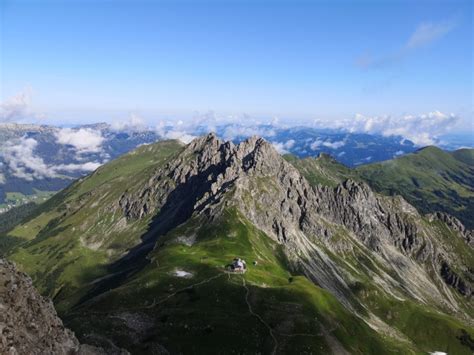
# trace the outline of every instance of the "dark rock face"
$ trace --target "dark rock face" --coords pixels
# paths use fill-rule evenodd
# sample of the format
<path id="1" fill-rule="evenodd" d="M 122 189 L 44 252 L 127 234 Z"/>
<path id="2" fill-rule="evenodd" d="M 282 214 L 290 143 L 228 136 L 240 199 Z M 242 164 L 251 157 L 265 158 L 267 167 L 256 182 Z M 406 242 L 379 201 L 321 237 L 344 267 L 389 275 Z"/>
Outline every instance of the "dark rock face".
<path id="1" fill-rule="evenodd" d="M 436 212 L 436 213 L 429 215 L 430 220 L 438 220 L 444 222 L 449 228 L 458 233 L 463 237 L 468 245 L 472 248 L 474 248 L 474 235 L 473 231 L 468 229 L 455 217 L 443 212 Z"/>
<path id="2" fill-rule="evenodd" d="M 56 354 L 60 355 L 67 354 L 80 354 L 85 355 L 104 354 L 97 348 L 80 344 L 73 333 L 64 327 L 62 322 L 58 316 L 51 301 L 41 296 L 32 285 L 32 281 L 27 275 L 16 270 L 15 266 L 4 259 L 0 259 L 0 354 Z"/>
<path id="3" fill-rule="evenodd" d="M 465 296 L 469 297 L 473 295 L 473 291 L 470 285 L 452 270 L 446 262 L 441 263 L 441 269 L 440 271 L 441 275 L 447 284 L 456 289 L 460 293 Z"/>
<path id="4" fill-rule="evenodd" d="M 316 189 L 319 202 L 318 212 L 329 218 L 334 222 L 343 225 L 357 235 L 366 246 L 375 251 L 379 251 L 384 241 L 392 244 L 405 253 L 411 253 L 420 242 L 418 235 L 418 226 L 410 220 L 410 216 L 418 216 L 418 212 L 401 198 L 396 201 L 390 201 L 374 193 L 367 184 L 356 182 L 352 180 L 348 180 L 334 189 L 322 187 Z"/>

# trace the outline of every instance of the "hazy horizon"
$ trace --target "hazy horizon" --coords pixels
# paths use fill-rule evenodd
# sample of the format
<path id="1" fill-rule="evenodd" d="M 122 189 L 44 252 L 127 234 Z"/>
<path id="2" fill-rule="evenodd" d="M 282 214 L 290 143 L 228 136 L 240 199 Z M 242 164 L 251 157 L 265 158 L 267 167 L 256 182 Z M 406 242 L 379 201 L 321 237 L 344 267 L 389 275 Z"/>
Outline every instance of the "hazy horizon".
<path id="1" fill-rule="evenodd" d="M 211 1 L 149 2 L 72 1 L 66 4 L 58 1 L 3 1 L 1 5 L 0 122 L 31 122 L 64 126 L 101 122 L 129 122 L 133 116 L 149 127 L 170 122 L 193 122 L 208 119 L 224 122 L 271 122 L 332 128 L 344 126 L 368 133 L 411 135 L 424 143 L 444 134 L 473 132 L 472 1 L 366 1 L 354 3 L 342 0 L 333 2 L 238 1 L 222 2 Z"/>

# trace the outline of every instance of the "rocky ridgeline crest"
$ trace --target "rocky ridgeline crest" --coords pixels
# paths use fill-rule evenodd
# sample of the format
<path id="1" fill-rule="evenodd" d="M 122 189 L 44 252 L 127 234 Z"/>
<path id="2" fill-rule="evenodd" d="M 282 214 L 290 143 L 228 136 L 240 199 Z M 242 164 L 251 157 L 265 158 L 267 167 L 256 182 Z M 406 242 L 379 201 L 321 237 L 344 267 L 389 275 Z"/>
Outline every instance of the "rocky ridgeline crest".
<path id="1" fill-rule="evenodd" d="M 99 278 L 79 305 L 85 307 L 125 282 L 130 277 L 149 265 L 152 250 L 193 236 L 189 246 L 201 242 L 194 225 L 223 221 L 230 215 L 261 230 L 277 243 L 268 243 L 285 254 L 285 269 L 296 275 L 303 274 L 317 285 L 332 293 L 345 307 L 375 329 L 389 335 L 395 329 L 382 321 L 373 300 L 403 301 L 410 300 L 472 323 L 473 272 L 472 267 L 472 233 L 456 219 L 444 214 L 420 215 L 416 209 L 399 196 L 389 197 L 374 192 L 367 184 L 349 179 L 333 187 L 311 184 L 294 165 L 282 158 L 272 145 L 261 138 L 253 137 L 239 144 L 221 141 L 212 133 L 185 146 L 174 144 L 176 148 L 158 164 L 147 166 L 146 182 L 113 189 L 114 193 L 107 203 L 91 204 L 112 213 L 124 228 L 147 222 L 146 232 L 140 234 L 141 240 L 109 265 L 108 276 Z M 7 310 L 3 315 L 0 311 L 0 353 L 44 353 L 83 353 L 97 349 L 80 346 L 74 335 L 63 327 L 50 302 L 35 294 L 29 278 L 17 272 L 11 264 L 1 261 L 0 266 L 0 306 Z M 77 198 L 66 213 L 73 213 L 84 206 L 93 193 L 108 193 L 101 185 L 94 192 L 88 191 Z M 107 347 L 102 340 L 85 337 L 85 341 Z M 177 228 L 193 218 L 188 231 Z M 99 214 L 92 209 L 91 220 L 95 223 Z"/>
<path id="2" fill-rule="evenodd" d="M 455 232 L 460 233 L 464 237 L 467 244 L 472 248 L 474 248 L 474 231 L 467 229 L 457 218 L 446 213 L 440 212 L 436 212 L 428 216 L 431 221 L 438 220 L 446 224 L 449 228 Z"/>
<path id="3" fill-rule="evenodd" d="M 181 153 L 160 169 L 138 193 L 123 193 L 119 205 L 127 219 L 137 219 L 149 214 L 154 214 L 159 210 L 162 224 L 168 224 L 163 233 L 184 222 L 195 213 L 211 219 L 220 213 L 224 207 L 235 206 L 252 222 L 269 236 L 285 246 L 286 253 L 294 268 L 301 270 L 317 284 L 333 292 L 346 306 L 351 307 L 348 272 L 332 261 L 322 249 L 326 248 L 340 254 L 351 253 L 361 245 L 372 253 L 373 257 L 392 268 L 399 276 L 396 281 L 381 268 L 377 270 L 384 289 L 401 297 L 408 295 L 423 302 L 432 302 L 454 310 L 458 309 L 456 300 L 445 286 L 449 285 L 468 298 L 472 296 L 472 285 L 466 280 L 473 279 L 472 271 L 465 265 L 457 265 L 456 269 L 469 277 L 453 274 L 451 265 L 457 262 L 448 248 L 432 240 L 433 230 L 422 222 L 422 218 L 416 209 L 399 196 L 387 197 L 374 193 L 367 184 L 348 180 L 334 188 L 323 186 L 312 186 L 293 165 L 283 159 L 271 144 L 260 138 L 252 137 L 237 145 L 219 140 L 214 133 L 191 141 Z M 468 242 L 469 233 L 458 221 L 445 216 L 438 217 Z M 446 281 L 444 285 L 436 284 L 430 276 L 433 272 Z M 342 227 L 348 238 L 338 238 Z"/>

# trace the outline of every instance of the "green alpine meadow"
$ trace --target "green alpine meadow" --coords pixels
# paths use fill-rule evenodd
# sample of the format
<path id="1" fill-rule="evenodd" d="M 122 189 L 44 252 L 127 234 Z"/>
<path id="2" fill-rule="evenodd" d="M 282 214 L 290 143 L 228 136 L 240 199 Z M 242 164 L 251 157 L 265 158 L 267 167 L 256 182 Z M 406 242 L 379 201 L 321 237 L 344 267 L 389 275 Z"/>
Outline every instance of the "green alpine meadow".
<path id="1" fill-rule="evenodd" d="M 265 140 L 253 137 L 236 145 L 209 134 L 186 144 L 171 140 L 145 145 L 106 164 L 21 216 L 20 222 L 1 234 L 2 253 L 32 278 L 34 285 L 41 294 L 52 299 L 59 315 L 80 341 L 108 353 L 157 354 L 164 353 L 246 353 L 422 354 L 439 351 L 455 354 L 471 354 L 474 349 L 473 274 L 474 256 L 472 232 L 461 223 L 472 207 L 464 201 L 472 201 L 472 149 L 447 153 L 435 148 L 428 148 L 387 162 L 349 169 L 325 155 L 315 158 L 301 159 L 288 155 L 283 157 Z M 234 268 L 235 260 L 243 260 L 244 268 Z"/>
<path id="2" fill-rule="evenodd" d="M 474 149 L 461 149 L 450 152 L 444 151 L 434 146 L 430 146 L 421 149 L 414 153 L 391 160 L 362 166 L 356 169 L 357 173 L 377 191 L 386 194 L 396 194 L 401 195 L 421 212 L 426 213 L 437 211 L 445 212 L 459 219 L 464 225 L 470 229 L 474 228 L 474 190 L 473 186 L 474 176 Z"/>
<path id="3" fill-rule="evenodd" d="M 72 0 L 0 0 L 0 355 L 474 355 L 474 41 L 474 0 L 156 0 Z"/>

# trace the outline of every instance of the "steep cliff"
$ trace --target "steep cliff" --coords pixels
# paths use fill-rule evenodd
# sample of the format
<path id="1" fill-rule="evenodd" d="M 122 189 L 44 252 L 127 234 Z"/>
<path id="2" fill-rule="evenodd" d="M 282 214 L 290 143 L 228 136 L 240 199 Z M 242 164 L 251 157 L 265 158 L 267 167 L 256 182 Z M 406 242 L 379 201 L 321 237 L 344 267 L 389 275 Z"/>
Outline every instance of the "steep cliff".
<path id="1" fill-rule="evenodd" d="M 0 259 L 0 353 L 13 355 L 18 354 L 55 354 L 60 355 L 69 354 L 90 355 L 105 354 L 101 349 L 86 345 L 81 345 L 73 333 L 64 327 L 62 322 L 57 315 L 52 302 L 38 294 L 33 286 L 30 278 L 24 273 L 17 271 L 15 266 L 4 259 Z"/>

